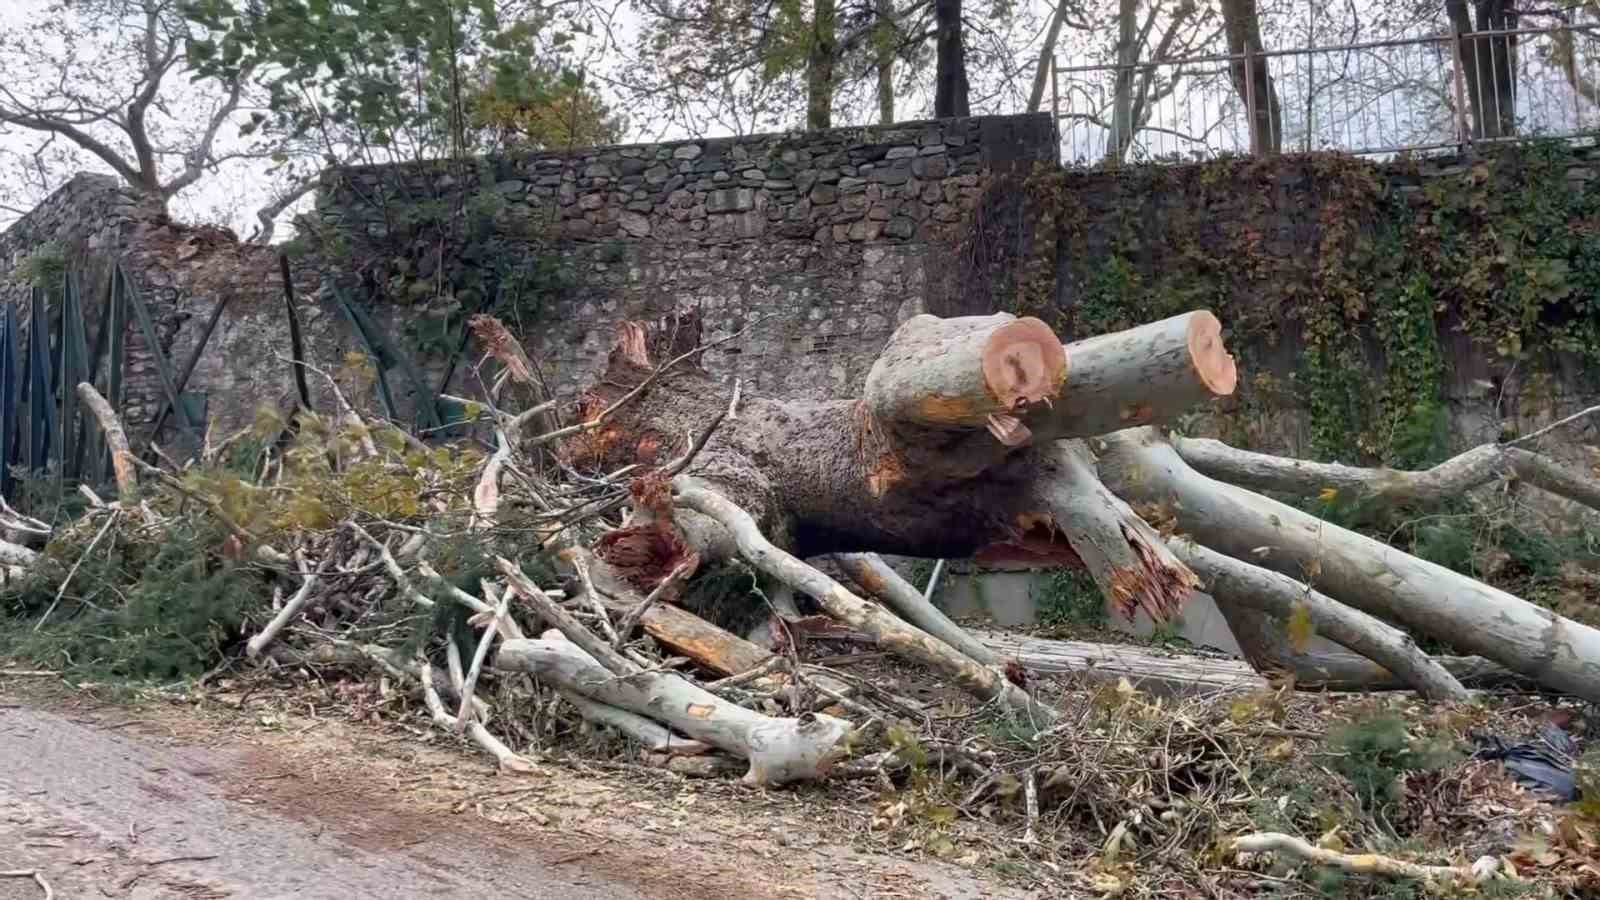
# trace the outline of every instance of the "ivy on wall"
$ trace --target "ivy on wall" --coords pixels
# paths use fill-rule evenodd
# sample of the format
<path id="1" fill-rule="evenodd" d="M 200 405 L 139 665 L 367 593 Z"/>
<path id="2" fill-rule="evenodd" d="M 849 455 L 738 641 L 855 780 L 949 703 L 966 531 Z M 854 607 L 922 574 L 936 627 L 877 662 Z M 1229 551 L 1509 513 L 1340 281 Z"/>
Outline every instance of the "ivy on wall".
<path id="1" fill-rule="evenodd" d="M 1042 317 L 1068 339 L 1116 330 L 1202 307 L 1218 313 L 1246 373 L 1235 412 L 1288 403 L 1308 411 L 1314 452 L 1321 457 L 1413 467 L 1437 462 L 1447 450 L 1443 386 L 1449 373 L 1441 342 L 1461 335 L 1518 372 L 1526 384 L 1564 353 L 1600 370 L 1600 188 L 1593 187 L 1600 170 L 1562 142 L 1540 142 L 1465 162 L 1401 161 L 1383 164 L 1328 154 L 1260 159 L 1229 158 L 1190 166 L 1130 168 L 1116 172 L 1041 169 L 991 190 L 1025 191 L 1030 225 L 1010 283 L 996 288 L 996 306 Z M 1285 341 L 1302 353 L 1285 385 L 1258 362 Z"/>
<path id="2" fill-rule="evenodd" d="M 342 173 L 343 183 L 330 185 L 333 190 L 349 192 L 363 229 L 344 227 L 315 231 L 300 239 L 296 248 L 345 273 L 359 275 L 372 299 L 411 307 L 404 332 L 411 349 L 424 357 L 449 358 L 462 343 L 469 318 L 480 313 L 497 316 L 519 334 L 527 334 L 553 297 L 573 287 L 573 270 L 553 246 L 546 211 L 511 202 L 496 188 L 498 182 L 492 159 L 443 162 L 434 182 L 386 167 L 373 168 L 379 183 L 362 185 L 357 180 L 362 170 Z"/>

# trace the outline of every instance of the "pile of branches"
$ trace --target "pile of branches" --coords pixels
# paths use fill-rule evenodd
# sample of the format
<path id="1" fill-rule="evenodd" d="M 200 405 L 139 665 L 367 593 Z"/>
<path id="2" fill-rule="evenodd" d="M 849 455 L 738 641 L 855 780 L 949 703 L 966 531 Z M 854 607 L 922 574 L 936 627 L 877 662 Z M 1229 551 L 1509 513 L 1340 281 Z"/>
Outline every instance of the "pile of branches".
<path id="1" fill-rule="evenodd" d="M 1172 441 L 1117 425 L 1164 420 L 1234 384 L 1214 321 L 1190 315 L 1064 349 L 1037 320 L 915 318 L 897 333 L 868 380 L 866 400 L 808 406 L 742 398 L 739 384 L 708 390 L 697 323 L 677 317 L 660 328 L 623 324 L 605 375 L 564 420 L 524 350 L 497 320 L 478 316 L 480 399 L 452 398 L 479 412 L 487 440 L 431 445 L 398 425 L 358 413 L 330 376 L 331 414 L 297 409 L 284 432 L 242 454 L 248 435 L 228 436 L 180 466 L 159 451 L 135 455 L 112 409 L 90 384 L 76 389 L 103 429 L 117 479 L 114 500 L 81 487 L 85 513 L 60 530 L 6 507 L 0 561 L 38 623 L 111 620 L 136 607 L 159 621 L 176 585 L 203 582 L 216 591 L 184 609 L 203 620 L 211 650 L 262 666 L 378 669 L 416 692 L 437 729 L 468 739 L 508 774 L 534 771 L 526 749 L 539 739 L 522 712 L 555 706 L 627 737 L 650 766 L 711 778 L 738 771 L 750 786 L 862 777 L 892 786 L 933 752 L 972 787 L 971 803 L 998 791 L 1022 796 L 1023 844 L 1038 843 L 1042 828 L 1095 822 L 1110 880 L 1129 830 L 1193 851 L 1198 818 L 1171 814 L 1173 803 L 1232 804 L 1218 769 L 1238 765 L 1210 719 L 1151 704 L 1112 684 L 1122 730 L 1137 722 L 1140 739 L 1104 733 L 1102 693 L 1054 696 L 1045 679 L 957 625 L 872 551 L 1085 566 L 1119 613 L 1171 617 L 1194 589 L 1209 585 L 1247 646 L 1271 645 L 1263 665 L 1330 682 L 1401 684 L 1439 701 L 1465 700 L 1470 678 L 1536 678 L 1567 688 L 1588 660 L 1594 635 L 1558 618 L 1514 609 L 1505 635 L 1470 635 L 1491 591 L 1467 597 L 1461 630 L 1501 659 L 1427 657 L 1403 631 L 1294 580 L 1207 549 L 1186 517 L 1220 515 L 1181 473 L 1188 463 L 1220 477 L 1289 491 L 1305 487 L 1302 469 L 1209 443 Z M 998 717 L 1037 745 L 1075 748 L 1018 772 L 935 719 L 927 704 L 804 653 L 808 641 L 867 644 L 961 692 L 976 706 L 955 718 Z M 1228 858 L 1270 853 L 1354 871 L 1475 885 L 1501 870 L 1497 857 L 1441 866 L 1346 854 L 1274 832 L 1228 838 L 1212 819 L 1206 845 Z M 680 603 L 708 571 L 732 565 L 747 573 L 763 640 L 753 641 L 692 613 Z M 1432 490 L 1431 477 L 1322 467 L 1312 476 L 1376 496 Z M 1332 660 L 1307 656 L 1280 628 L 1291 616 L 1305 619 L 1361 656 Z M 1329 566 L 1363 567 L 1365 550 L 1328 528 L 1314 537 Z M 1441 469 L 1467 480 L 1527 462 L 1498 449 Z M 1498 648 L 1544 653 L 1522 640 L 1537 618 L 1561 643 L 1531 663 Z M 1068 355 L 1098 392 L 1059 400 Z M 255 587 L 257 599 L 221 616 L 222 597 Z M 1403 605 L 1405 581 L 1379 596 Z M 1242 517 L 1234 541 L 1256 542 Z M 1163 771 L 1161 786 L 1136 780 Z"/>

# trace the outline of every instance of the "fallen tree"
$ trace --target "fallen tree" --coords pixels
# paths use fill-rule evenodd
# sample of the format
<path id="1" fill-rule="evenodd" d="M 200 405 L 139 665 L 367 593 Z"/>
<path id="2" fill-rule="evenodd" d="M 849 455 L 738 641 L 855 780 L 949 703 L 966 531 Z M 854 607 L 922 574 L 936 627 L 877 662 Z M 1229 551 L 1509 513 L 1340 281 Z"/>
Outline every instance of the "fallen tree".
<path id="1" fill-rule="evenodd" d="M 1154 427 L 1235 386 L 1236 374 L 1210 313 L 1197 312 L 1055 349 L 1041 323 L 1001 315 L 960 319 L 913 318 L 897 331 L 868 377 L 863 398 L 815 403 L 746 398 L 736 421 L 723 423 L 673 485 L 670 511 L 661 486 L 649 522 L 612 532 L 615 541 L 652 533 L 679 558 L 741 558 L 813 597 L 830 614 L 863 631 L 884 648 L 940 669 L 981 697 L 1003 696 L 981 673 L 985 656 L 897 585 L 886 584 L 866 558 L 844 556 L 845 568 L 914 624 L 907 638 L 864 615 L 856 597 L 801 560 L 826 554 L 884 553 L 1084 567 L 1124 617 L 1141 608 L 1158 622 L 1170 617 L 1206 574 L 1237 631 L 1262 633 L 1304 606 L 1317 630 L 1359 656 L 1311 661 L 1308 681 L 1345 686 L 1397 680 L 1442 700 L 1465 695 L 1449 665 L 1477 675 L 1508 669 L 1550 688 L 1600 699 L 1600 632 L 1491 587 L 1189 468 L 1177 447 L 1198 448 L 1227 459 L 1219 444 L 1171 442 Z M 724 405 L 713 380 L 695 364 L 660 373 L 653 362 L 690 353 L 698 327 L 690 316 L 618 344 L 602 380 L 582 398 L 582 410 L 611 409 L 619 396 L 650 382 L 598 435 L 570 450 L 571 457 L 606 470 L 657 464 L 675 434 L 692 435 Z M 1277 487 L 1303 464 L 1256 455 L 1238 472 L 1264 487 Z M 1430 660 L 1392 622 L 1483 657 L 1453 662 Z M 605 561 L 645 584 L 669 562 L 613 558 Z M 1340 483 L 1398 484 L 1407 479 L 1343 468 Z M 1494 453 L 1527 471 L 1542 471 L 1522 449 Z M 1163 539 L 1173 530 L 1207 550 L 1202 558 Z M 1292 481 L 1302 487 L 1324 474 L 1318 470 Z M 1280 645 L 1274 663 L 1294 662 Z"/>
<path id="2" fill-rule="evenodd" d="M 967 633 L 883 563 L 878 554 L 1084 568 L 1116 615 L 1168 621 L 1200 587 L 1213 594 L 1257 669 L 1292 672 L 1303 687 L 1408 687 L 1436 700 L 1462 699 L 1469 684 L 1514 678 L 1600 700 L 1600 632 L 1189 467 L 1186 458 L 1232 480 L 1283 493 L 1328 479 L 1381 500 L 1414 499 L 1490 471 L 1544 472 L 1546 460 L 1518 447 L 1473 451 L 1461 477 L 1318 467 L 1167 436 L 1158 429 L 1203 402 L 1233 392 L 1238 377 L 1214 316 L 1200 311 L 1064 346 L 1041 321 L 1004 316 L 910 319 L 890 339 L 858 398 L 816 402 L 749 396 L 706 373 L 697 315 L 622 325 L 603 373 L 563 417 L 545 401 L 522 413 L 488 406 L 494 448 L 464 485 L 449 486 L 442 471 L 410 472 L 423 503 L 405 524 L 350 506 L 340 531 L 357 536 L 355 558 L 329 562 L 351 545 L 303 531 L 262 533 L 234 518 L 242 507 L 140 460 L 155 484 L 202 505 L 281 582 L 274 613 L 248 643 L 249 656 L 267 663 L 310 616 L 328 620 L 331 586 L 374 572 L 411 606 L 448 618 L 455 607 L 480 634 L 465 644 L 445 641 L 445 686 L 459 701 L 452 715 L 433 686 L 433 666 L 414 659 L 434 722 L 472 738 L 511 770 L 522 760 L 489 732 L 479 683 L 530 674 L 590 721 L 618 729 L 658 756 L 721 752 L 747 761 L 749 781 L 768 783 L 822 777 L 845 748 L 848 727 L 926 715 L 918 702 L 807 661 L 796 647 L 818 624 L 794 600 L 813 605 L 838 633 L 921 667 L 1041 732 L 1058 726 L 1060 711 L 1033 693 L 1030 674 L 1096 658 L 1068 647 L 1025 647 Z M 761 647 L 677 605 L 710 570 L 743 565 L 757 574 L 773 647 Z M 503 558 L 476 590 L 434 568 L 452 530 L 564 571 L 559 587 L 537 584 L 521 566 Z M 346 401 L 339 411 L 363 452 L 329 464 L 365 474 L 412 465 L 414 437 L 385 450 Z M 526 368 L 525 354 L 496 322 L 477 323 L 488 354 Z M 129 465 L 113 510 L 159 527 L 162 513 L 127 505 L 142 488 Z M 1348 654 L 1307 653 L 1292 620 L 1347 648 Z M 1194 674 L 1187 685 L 1249 688 L 1255 681 L 1222 672 Z M 1475 656 L 1431 658 L 1416 646 L 1424 634 Z M 855 593 L 808 560 L 831 558 L 863 592 Z M 78 389 L 109 431 L 118 427 L 86 384 Z M 1582 501 L 1585 484 L 1546 476 L 1567 498 Z M 1161 683 L 1186 691 L 1180 664 L 1160 667 Z"/>

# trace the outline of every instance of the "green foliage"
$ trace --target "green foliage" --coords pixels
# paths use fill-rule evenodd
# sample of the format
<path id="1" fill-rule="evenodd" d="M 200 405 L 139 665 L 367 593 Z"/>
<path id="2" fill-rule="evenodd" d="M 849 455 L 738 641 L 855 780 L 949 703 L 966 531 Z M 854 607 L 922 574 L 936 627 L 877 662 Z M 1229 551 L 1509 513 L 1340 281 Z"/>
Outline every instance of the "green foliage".
<path id="1" fill-rule="evenodd" d="M 1411 735 L 1404 720 L 1394 716 L 1379 716 L 1343 726 L 1330 732 L 1324 741 L 1332 768 L 1349 780 L 1359 800 L 1367 811 L 1387 819 L 1392 817 L 1404 796 L 1400 778 L 1405 772 L 1437 770 L 1459 760 L 1462 755 L 1448 743 L 1437 739 L 1417 738 Z"/>
<path id="2" fill-rule="evenodd" d="M 225 535 L 204 519 L 178 524 L 161 542 L 107 541 L 85 556 L 86 543 L 54 544 L 45 551 L 52 564 L 38 566 L 30 578 L 0 590 L 0 654 L 15 655 L 88 677 L 166 681 L 200 674 L 216 663 L 223 650 L 240 638 L 244 624 L 253 616 L 270 611 L 270 593 L 257 573 L 214 553 Z M 72 579 L 69 592 L 42 629 L 33 628 L 53 603 L 67 567 L 82 556 L 83 561 Z M 72 531 L 85 543 L 90 536 Z"/>
<path id="3" fill-rule="evenodd" d="M 358 135 L 360 140 L 378 150 L 412 153 L 419 157 L 463 154 L 468 148 L 465 64 L 473 60 L 502 93 L 515 83 L 524 97 L 538 92 L 561 74 L 538 63 L 546 58 L 538 39 L 550 22 L 542 13 L 525 10 L 513 20 L 503 20 L 494 0 L 359 0 L 352 2 L 277 0 L 243 4 L 230 0 L 192 0 L 184 5 L 185 16 L 209 32 L 187 43 L 187 60 L 202 76 L 232 79 L 254 71 L 269 93 L 269 110 L 255 115 L 246 130 L 268 126 L 285 135 L 325 135 L 329 128 Z"/>
<path id="4" fill-rule="evenodd" d="M 67 262 L 65 252 L 57 242 L 46 242 L 38 247 L 20 263 L 15 274 L 18 281 L 25 281 L 34 287 L 48 291 L 53 295 L 60 291 L 67 269 Z"/>
<path id="5" fill-rule="evenodd" d="M 1588 749 L 1577 761 L 1574 768 L 1575 781 L 1579 792 L 1579 799 L 1573 806 L 1574 812 L 1592 821 L 1600 822 L 1600 745 Z"/>
<path id="6" fill-rule="evenodd" d="M 1318 457 L 1405 467 L 1427 466 L 1446 455 L 1443 332 L 1460 333 L 1524 375 L 1552 368 L 1554 353 L 1576 354 L 1592 368 L 1600 368 L 1600 227 L 1600 186 L 1566 178 L 1575 151 L 1553 140 L 1510 149 L 1448 174 L 1430 174 L 1409 194 L 1389 190 L 1389 177 L 1404 177 L 1403 162 L 1384 169 L 1366 161 L 1321 154 L 1272 160 L 1222 159 L 1193 166 L 1133 168 L 1117 174 L 1111 199 L 1086 209 L 1084 197 L 1103 196 L 1109 185 L 1099 173 L 1039 171 L 1023 184 L 1035 221 L 1022 281 L 1011 293 L 1013 311 L 1042 316 L 1070 338 L 1107 332 L 1198 308 L 1211 308 L 1222 320 L 1235 353 L 1268 350 L 1284 335 L 1298 335 L 1304 349 L 1293 377 L 1293 403 L 1309 411 L 1313 446 Z M 1297 225 L 1292 245 L 1271 231 L 1284 217 L 1283 186 L 1307 185 L 1317 217 Z M 1240 410 L 1260 410 L 1262 386 L 1246 379 L 1233 403 Z M 1073 308 L 1056 307 L 1057 279 L 1068 278 Z M 1242 369 L 1262 368 L 1246 357 Z"/>
<path id="7" fill-rule="evenodd" d="M 1098 587 L 1086 572 L 1067 569 L 1055 569 L 1048 572 L 1034 587 L 1038 624 L 1047 628 L 1062 629 L 1080 628 L 1097 629 L 1104 627 L 1107 621 L 1105 601 Z"/>

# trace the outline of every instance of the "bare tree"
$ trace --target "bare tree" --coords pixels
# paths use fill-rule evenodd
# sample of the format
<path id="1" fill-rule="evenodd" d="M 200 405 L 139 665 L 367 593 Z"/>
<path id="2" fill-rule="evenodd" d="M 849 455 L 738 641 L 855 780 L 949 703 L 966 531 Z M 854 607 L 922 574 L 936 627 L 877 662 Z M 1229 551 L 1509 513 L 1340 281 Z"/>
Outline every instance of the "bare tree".
<path id="1" fill-rule="evenodd" d="M 132 188 L 165 204 L 222 162 L 238 155 L 234 150 L 219 151 L 219 138 L 237 134 L 247 78 L 190 83 L 183 53 L 192 31 L 175 4 L 166 0 L 87 0 L 58 7 L 0 38 L 0 123 L 33 136 L 23 154 L 36 164 L 28 181 L 38 190 L 54 186 L 43 181 L 56 175 L 43 166 L 43 153 L 64 143 L 72 151 L 61 159 L 89 158 L 112 170 Z"/>

